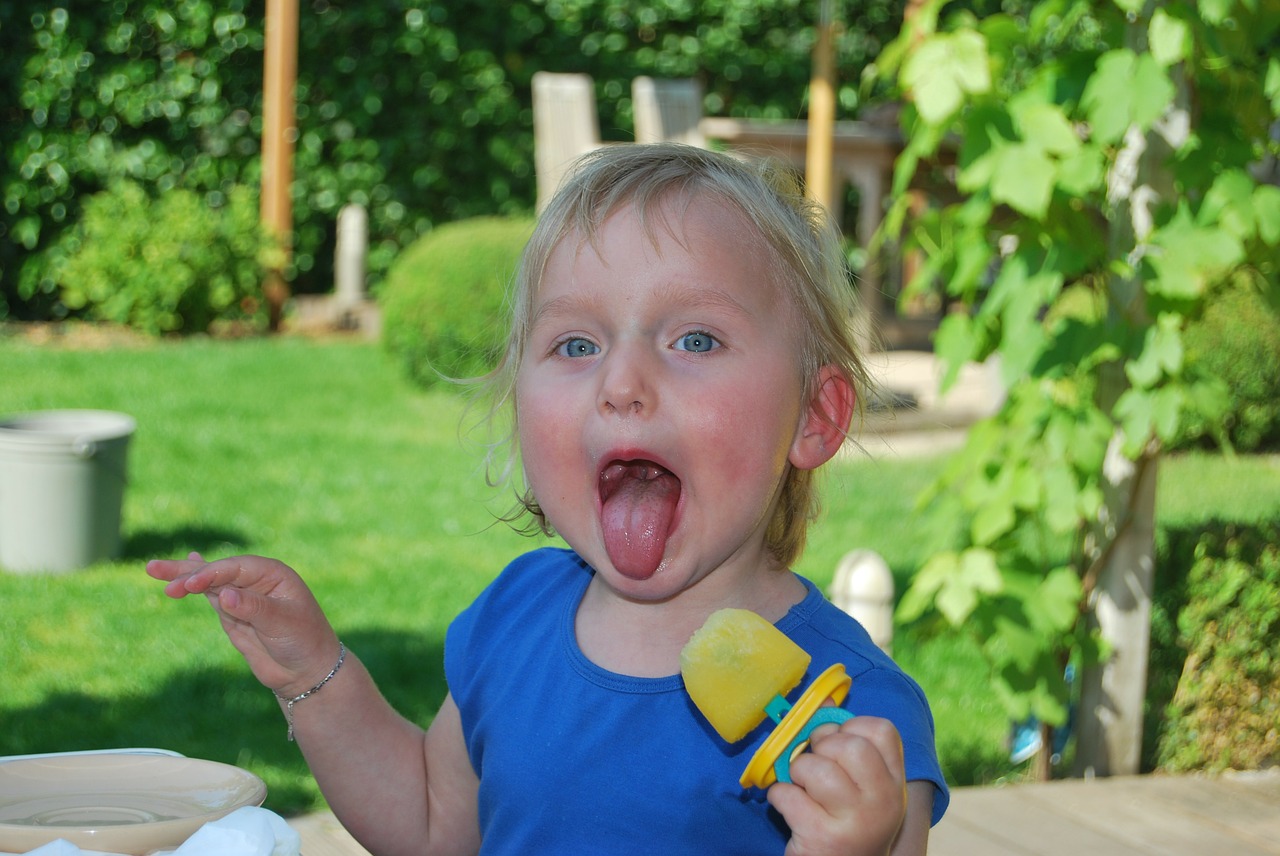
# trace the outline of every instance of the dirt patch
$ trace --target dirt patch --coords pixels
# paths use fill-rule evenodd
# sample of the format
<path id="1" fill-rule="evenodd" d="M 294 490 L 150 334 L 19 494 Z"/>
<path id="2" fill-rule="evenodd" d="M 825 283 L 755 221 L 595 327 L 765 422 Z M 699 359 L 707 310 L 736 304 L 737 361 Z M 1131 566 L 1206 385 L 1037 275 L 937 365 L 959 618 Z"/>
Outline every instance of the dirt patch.
<path id="1" fill-rule="evenodd" d="M 122 325 L 74 320 L 58 322 L 0 322 L 0 341 L 12 339 L 34 346 L 65 348 L 69 350 L 103 350 L 121 348 L 148 348 L 167 341 L 204 337 L 221 340 L 255 338 L 270 335 L 254 325 L 230 323 L 216 325 L 209 333 L 180 336 L 151 336 Z M 291 316 L 286 319 L 279 336 L 330 340 L 375 339 L 379 332 L 376 325 L 329 322 Z"/>
<path id="2" fill-rule="evenodd" d="M 0 326 L 0 338 L 15 339 L 35 346 L 53 346 L 77 350 L 99 350 L 124 347 L 140 348 L 154 345 L 157 340 L 124 326 L 75 321 L 60 322 L 6 323 Z"/>

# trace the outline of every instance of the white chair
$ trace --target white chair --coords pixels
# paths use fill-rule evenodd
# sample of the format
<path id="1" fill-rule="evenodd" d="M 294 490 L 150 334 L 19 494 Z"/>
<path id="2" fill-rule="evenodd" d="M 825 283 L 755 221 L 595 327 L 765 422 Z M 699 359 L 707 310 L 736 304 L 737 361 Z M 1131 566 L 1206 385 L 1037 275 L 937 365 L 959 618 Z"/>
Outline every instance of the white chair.
<path id="1" fill-rule="evenodd" d="M 701 84 L 696 79 L 656 79 L 648 77 L 638 77 L 632 80 L 632 90 L 635 136 L 636 143 L 672 141 L 705 148 L 708 141 L 699 126 L 703 117 L 703 92 Z"/>
<path id="2" fill-rule="evenodd" d="M 569 167 L 577 158 L 601 145 L 599 125 L 593 80 L 588 74 L 536 72 L 532 80 L 532 95 L 535 142 L 535 162 L 538 210 L 543 209 L 562 181 Z"/>

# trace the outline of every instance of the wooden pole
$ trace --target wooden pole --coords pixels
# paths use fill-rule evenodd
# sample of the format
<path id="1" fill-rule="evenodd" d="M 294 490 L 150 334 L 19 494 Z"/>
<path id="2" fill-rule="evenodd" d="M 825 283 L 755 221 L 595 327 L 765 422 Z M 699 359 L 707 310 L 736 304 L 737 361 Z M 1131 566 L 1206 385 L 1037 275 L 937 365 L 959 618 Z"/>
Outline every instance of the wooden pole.
<path id="1" fill-rule="evenodd" d="M 820 14 L 813 57 L 813 71 L 811 76 L 806 157 L 806 191 L 809 197 L 834 213 L 837 209 L 833 195 L 832 154 L 835 110 L 835 39 L 834 0 L 820 0 Z"/>
<path id="2" fill-rule="evenodd" d="M 274 332 L 280 329 L 284 306 L 290 292 L 282 269 L 289 263 L 292 247 L 292 208 L 290 192 L 293 176 L 293 158 L 296 135 L 295 95 L 298 43 L 298 0 L 266 0 L 261 197 L 260 217 L 265 229 L 280 242 L 283 252 L 280 267 L 268 271 L 263 284 L 263 295 L 268 307 L 269 329 Z"/>

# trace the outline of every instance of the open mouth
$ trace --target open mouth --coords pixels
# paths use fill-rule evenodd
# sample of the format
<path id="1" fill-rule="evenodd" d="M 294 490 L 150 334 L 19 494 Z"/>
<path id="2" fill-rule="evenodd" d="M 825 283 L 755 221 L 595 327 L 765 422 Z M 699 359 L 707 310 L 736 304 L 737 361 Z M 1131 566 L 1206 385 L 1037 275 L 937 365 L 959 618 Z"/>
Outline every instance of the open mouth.
<path id="1" fill-rule="evenodd" d="M 601 503 L 601 520 L 606 550 L 613 565 L 623 575 L 636 580 L 646 580 L 655 573 L 662 560 L 672 528 L 681 492 L 681 481 L 666 468 L 648 460 L 614 460 L 601 469 L 599 480 L 599 495 Z"/>

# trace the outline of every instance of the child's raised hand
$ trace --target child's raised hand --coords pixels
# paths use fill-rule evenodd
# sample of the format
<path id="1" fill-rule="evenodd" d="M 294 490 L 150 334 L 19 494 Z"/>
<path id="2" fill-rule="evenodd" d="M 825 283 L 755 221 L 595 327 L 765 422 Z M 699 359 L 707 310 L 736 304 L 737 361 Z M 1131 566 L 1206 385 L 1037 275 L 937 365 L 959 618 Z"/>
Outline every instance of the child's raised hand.
<path id="1" fill-rule="evenodd" d="M 193 552 L 184 560 L 153 560 L 145 567 L 149 576 L 166 581 L 165 594 L 179 599 L 190 594 L 204 594 L 218 615 L 224 631 L 260 681 L 278 694 L 288 698 L 306 691 L 331 668 L 338 645 L 337 637 L 309 589 L 294 570 L 278 561 L 256 556 L 236 556 L 208 562 Z"/>
<path id="2" fill-rule="evenodd" d="M 825 726 L 815 731 L 808 750 L 793 761 L 790 770 L 792 783 L 775 783 L 768 791 L 769 802 L 783 815 L 792 832 L 786 851 L 787 856 L 818 856 L 824 854 L 879 856 L 889 853 L 906 814 L 907 798 L 902 744 L 896 728 L 888 720 L 860 715 L 835 726 Z"/>

